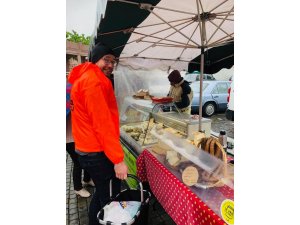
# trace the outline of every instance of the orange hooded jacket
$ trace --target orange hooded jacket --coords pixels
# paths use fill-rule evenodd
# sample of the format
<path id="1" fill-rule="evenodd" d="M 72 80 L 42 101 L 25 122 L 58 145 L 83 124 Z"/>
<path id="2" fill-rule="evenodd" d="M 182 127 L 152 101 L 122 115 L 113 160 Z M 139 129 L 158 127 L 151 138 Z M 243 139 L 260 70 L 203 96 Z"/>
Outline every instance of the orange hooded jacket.
<path id="1" fill-rule="evenodd" d="M 75 67 L 74 67 L 69 76 L 68 81 L 73 85 L 71 91 L 71 101 L 72 131 L 75 143 L 75 148 L 83 152 L 89 152 L 87 153 L 104 151 L 105 155 L 115 164 L 120 163 L 124 158 L 124 153 L 120 144 L 119 117 L 116 99 L 113 90 L 111 82 L 99 68 L 99 67 L 91 63 L 85 63 Z"/>

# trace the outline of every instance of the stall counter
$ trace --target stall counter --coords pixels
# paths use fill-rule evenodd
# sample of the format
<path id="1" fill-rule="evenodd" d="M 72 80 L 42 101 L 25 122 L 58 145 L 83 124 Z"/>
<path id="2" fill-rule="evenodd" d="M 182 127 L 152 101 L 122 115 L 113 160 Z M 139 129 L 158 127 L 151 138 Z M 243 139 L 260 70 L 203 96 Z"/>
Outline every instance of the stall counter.
<path id="1" fill-rule="evenodd" d="M 152 191 L 160 203 L 177 225 L 206 225 L 217 224 L 221 225 L 229 224 L 233 224 L 234 214 L 234 204 L 233 200 L 234 196 L 234 190 L 225 185 L 221 187 L 205 190 L 191 187 L 189 188 L 178 179 L 179 174 L 176 174 L 176 171 L 172 171 L 164 166 L 163 159 L 158 155 L 146 149 L 139 156 L 137 160 L 137 174 L 141 181 L 148 182 Z"/>

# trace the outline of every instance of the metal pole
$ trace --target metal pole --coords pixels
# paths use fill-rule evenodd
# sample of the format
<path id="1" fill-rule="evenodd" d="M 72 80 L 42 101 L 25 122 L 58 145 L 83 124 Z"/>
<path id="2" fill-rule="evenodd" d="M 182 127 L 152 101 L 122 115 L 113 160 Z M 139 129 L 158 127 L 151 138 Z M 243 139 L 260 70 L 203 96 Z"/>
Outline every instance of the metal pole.
<path id="1" fill-rule="evenodd" d="M 206 32 L 205 19 L 201 20 L 202 29 L 201 30 L 201 48 L 200 67 L 200 88 L 199 105 L 199 132 L 203 131 L 202 130 L 202 104 L 203 88 L 203 83 L 204 65 L 204 51 L 206 36 Z"/>
<path id="2" fill-rule="evenodd" d="M 202 103 L 203 89 L 202 91 L 203 83 L 203 79 L 204 63 L 204 47 L 201 47 L 201 51 L 200 64 L 201 62 L 200 71 L 200 88 L 199 105 L 199 132 L 203 131 L 202 130 L 202 125 L 201 127 L 202 121 Z"/>
<path id="3" fill-rule="evenodd" d="M 205 30 L 205 24 L 204 20 L 201 19 L 199 5 L 200 4 L 202 11 L 202 13 L 204 13 L 203 8 L 201 2 L 201 0 L 196 0 L 197 9 L 198 15 L 199 28 L 201 40 L 201 49 L 200 66 L 201 64 L 200 71 L 200 87 L 199 106 L 199 127 L 198 131 L 201 132 L 202 128 L 202 91 L 203 75 L 203 71 L 204 65 L 203 67 L 204 57 L 204 48 Z M 201 27 L 202 25 L 202 29 Z"/>

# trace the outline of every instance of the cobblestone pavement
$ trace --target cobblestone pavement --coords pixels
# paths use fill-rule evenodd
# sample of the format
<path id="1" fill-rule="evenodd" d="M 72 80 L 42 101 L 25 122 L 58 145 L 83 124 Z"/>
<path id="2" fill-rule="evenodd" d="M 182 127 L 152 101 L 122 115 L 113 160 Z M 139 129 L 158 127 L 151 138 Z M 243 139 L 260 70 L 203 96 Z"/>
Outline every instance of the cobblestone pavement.
<path id="1" fill-rule="evenodd" d="M 66 153 L 66 225 L 88 225 L 88 207 L 90 203 L 92 197 L 84 198 L 77 196 L 74 192 L 72 176 L 73 164 L 70 156 Z M 148 219 L 148 225 L 175 225 L 174 221 L 167 214 L 159 203 L 155 198 L 156 197 L 151 197 L 149 204 Z M 94 187 L 85 187 L 90 193 L 94 193 Z"/>
<path id="2" fill-rule="evenodd" d="M 222 130 L 225 130 L 227 134 L 227 136 L 233 139 L 234 139 L 234 122 L 226 119 L 225 114 L 226 113 L 219 113 L 214 115 L 209 118 L 210 119 L 212 120 L 211 126 L 211 130 L 216 133 L 219 133 L 221 129 Z"/>

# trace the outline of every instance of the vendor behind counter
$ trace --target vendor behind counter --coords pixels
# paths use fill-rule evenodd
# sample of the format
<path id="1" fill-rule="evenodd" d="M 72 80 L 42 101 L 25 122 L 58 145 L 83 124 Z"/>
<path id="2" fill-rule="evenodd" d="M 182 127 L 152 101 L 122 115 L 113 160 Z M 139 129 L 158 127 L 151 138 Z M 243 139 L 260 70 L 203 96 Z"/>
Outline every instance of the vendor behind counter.
<path id="1" fill-rule="evenodd" d="M 172 97 L 178 109 L 183 113 L 187 114 L 191 114 L 191 104 L 193 97 L 193 92 L 190 86 L 190 83 L 184 80 L 181 76 L 179 71 L 178 70 L 174 70 L 169 74 L 168 78 L 170 82 L 170 89 L 168 95 L 168 96 Z"/>

